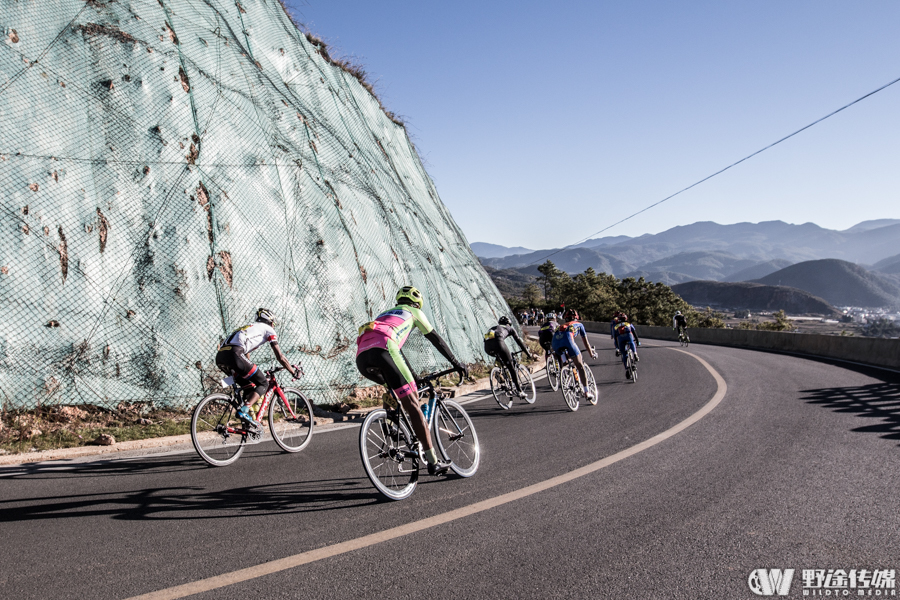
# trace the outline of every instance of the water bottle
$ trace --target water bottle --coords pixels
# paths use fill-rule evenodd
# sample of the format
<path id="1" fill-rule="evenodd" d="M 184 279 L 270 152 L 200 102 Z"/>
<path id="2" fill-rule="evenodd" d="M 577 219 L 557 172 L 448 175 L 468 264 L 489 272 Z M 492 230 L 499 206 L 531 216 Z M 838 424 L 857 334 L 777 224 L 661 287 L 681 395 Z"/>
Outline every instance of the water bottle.
<path id="1" fill-rule="evenodd" d="M 427 401 L 421 405 L 421 409 L 426 421 L 429 419 L 430 414 L 432 407 L 432 401 Z"/>

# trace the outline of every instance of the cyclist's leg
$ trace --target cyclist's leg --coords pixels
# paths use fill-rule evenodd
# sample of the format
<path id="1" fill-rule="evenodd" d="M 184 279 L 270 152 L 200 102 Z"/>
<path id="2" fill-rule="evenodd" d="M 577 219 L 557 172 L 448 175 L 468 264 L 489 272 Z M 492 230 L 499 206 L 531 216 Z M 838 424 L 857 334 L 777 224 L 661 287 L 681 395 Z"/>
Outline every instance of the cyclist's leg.
<path id="1" fill-rule="evenodd" d="M 579 353 L 580 354 L 575 355 L 573 359 L 575 365 L 578 370 L 582 387 L 585 388 L 587 384 L 587 377 L 585 372 L 585 368 L 583 356 Z"/>
<path id="2" fill-rule="evenodd" d="M 394 392 L 410 419 L 410 423 L 428 458 L 434 453 L 432 440 L 426 419 L 422 413 L 418 403 L 418 389 L 413 375 L 398 346 L 392 340 L 387 343 L 387 365 L 382 370 L 385 379 Z"/>
<path id="3" fill-rule="evenodd" d="M 521 389 L 516 371 L 510 351 L 505 342 L 502 341 L 498 342 L 495 350 L 497 358 L 499 358 L 509 372 L 516 391 Z"/>
<path id="4" fill-rule="evenodd" d="M 217 353 L 216 362 L 220 369 L 230 371 L 233 375 L 235 381 L 242 389 L 243 406 L 239 412 L 240 417 L 253 421 L 249 413 L 249 407 L 253 406 L 267 390 L 268 382 L 264 373 L 241 352 L 234 350 L 225 350 Z"/>

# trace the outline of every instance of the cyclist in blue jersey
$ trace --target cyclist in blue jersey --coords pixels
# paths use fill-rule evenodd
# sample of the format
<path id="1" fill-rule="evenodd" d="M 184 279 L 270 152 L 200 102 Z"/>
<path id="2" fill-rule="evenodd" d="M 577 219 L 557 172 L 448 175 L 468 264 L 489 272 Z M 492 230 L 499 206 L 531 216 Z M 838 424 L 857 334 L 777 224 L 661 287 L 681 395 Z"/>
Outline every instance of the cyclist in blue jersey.
<path id="1" fill-rule="evenodd" d="M 567 357 L 573 360 L 578 371 L 585 396 L 589 399 L 593 398 L 593 390 L 586 385 L 587 381 L 583 359 L 575 341 L 576 337 L 580 337 L 584 347 L 584 351 L 590 353 L 592 358 L 596 358 L 597 354 L 588 342 L 585 329 L 579 318 L 577 311 L 569 309 L 564 312 L 564 322 L 555 332 L 552 339 L 552 349 L 560 360 L 561 364 L 565 364 Z"/>
<path id="2" fill-rule="evenodd" d="M 640 360 L 637 353 L 636 342 L 639 347 L 640 343 L 635 327 L 627 321 L 627 316 L 619 316 L 615 329 L 615 338 L 617 349 L 621 352 L 623 365 L 626 365 L 626 377 L 630 378 L 630 373 L 627 368 L 627 348 L 631 347 L 636 361 Z"/>

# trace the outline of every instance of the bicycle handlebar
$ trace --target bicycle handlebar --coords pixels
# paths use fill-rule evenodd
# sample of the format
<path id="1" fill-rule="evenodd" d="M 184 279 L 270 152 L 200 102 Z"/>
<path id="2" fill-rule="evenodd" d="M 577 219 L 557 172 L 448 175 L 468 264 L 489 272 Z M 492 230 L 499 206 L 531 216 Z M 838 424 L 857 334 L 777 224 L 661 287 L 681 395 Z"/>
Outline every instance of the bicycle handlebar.
<path id="1" fill-rule="evenodd" d="M 454 368 L 451 369 L 426 375 L 418 377 L 418 381 L 429 382 L 435 381 L 440 378 L 453 373 L 459 373 L 459 382 L 455 385 L 458 387 L 462 384 L 463 380 L 463 372 L 459 369 Z"/>

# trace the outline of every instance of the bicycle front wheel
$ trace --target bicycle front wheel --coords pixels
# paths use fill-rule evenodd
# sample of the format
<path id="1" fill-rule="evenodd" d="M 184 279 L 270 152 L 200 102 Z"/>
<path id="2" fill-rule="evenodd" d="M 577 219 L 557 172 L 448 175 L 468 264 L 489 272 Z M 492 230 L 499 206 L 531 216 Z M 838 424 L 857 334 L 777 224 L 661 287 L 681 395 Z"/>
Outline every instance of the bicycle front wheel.
<path id="1" fill-rule="evenodd" d="M 202 399 L 194 409 L 191 422 L 191 438 L 193 446 L 202 459 L 212 466 L 228 466 L 239 458 L 246 442 L 246 435 L 234 432 L 235 428 L 242 428 L 240 419 L 236 417 L 236 410 L 229 395 L 225 394 L 213 394 Z"/>
<path id="2" fill-rule="evenodd" d="M 450 468 L 458 475 L 462 477 L 470 477 L 476 472 L 480 463 L 480 445 L 471 419 L 462 406 L 452 400 L 442 400 L 436 406 L 438 411 L 435 417 L 433 427 L 434 437 L 439 450 L 445 459 L 451 461 Z"/>
<path id="3" fill-rule="evenodd" d="M 530 370 L 523 365 L 517 365 L 517 371 L 520 388 L 524 391 L 526 395 L 524 399 L 527 403 L 531 404 L 535 403 L 536 395 L 535 385 L 531 375 Z"/>
<path id="4" fill-rule="evenodd" d="M 559 389 L 560 379 L 560 367 L 555 355 L 551 354 L 547 359 L 547 364 L 546 368 L 547 372 L 548 380 L 553 391 L 557 391 Z"/>
<path id="5" fill-rule="evenodd" d="M 312 439 L 314 421 L 312 403 L 299 390 L 292 388 L 285 388 L 283 391 L 286 403 L 276 393 L 270 406 L 268 416 L 268 424 L 274 440 L 285 452 L 298 452 L 306 447 Z"/>
<path id="6" fill-rule="evenodd" d="M 491 370 L 490 377 L 490 384 L 492 393 L 496 401 L 501 408 L 507 410 L 512 407 L 513 401 L 509 395 L 508 392 L 512 382 L 506 381 L 507 377 L 501 368 L 496 366 Z"/>
<path id="7" fill-rule="evenodd" d="M 577 411 L 579 407 L 578 384 L 575 380 L 571 366 L 566 366 L 561 369 L 560 376 L 560 385 L 566 403 L 570 411 Z"/>
<path id="8" fill-rule="evenodd" d="M 361 459 L 367 475 L 378 491 L 387 498 L 393 500 L 401 500 L 411 496 L 416 486 L 418 477 L 419 461 L 412 454 L 409 444 L 412 437 L 406 425 L 401 421 L 392 426 L 387 419 L 385 410 L 381 409 L 369 413 L 361 427 L 359 440 Z"/>
<path id="9" fill-rule="evenodd" d="M 596 382 L 593 374 L 589 366 L 586 364 L 584 365 L 588 388 L 593 392 L 593 396 L 586 399 L 589 401 L 591 405 L 596 405 L 599 398 L 599 394 Z"/>

